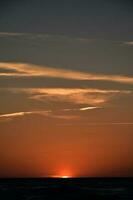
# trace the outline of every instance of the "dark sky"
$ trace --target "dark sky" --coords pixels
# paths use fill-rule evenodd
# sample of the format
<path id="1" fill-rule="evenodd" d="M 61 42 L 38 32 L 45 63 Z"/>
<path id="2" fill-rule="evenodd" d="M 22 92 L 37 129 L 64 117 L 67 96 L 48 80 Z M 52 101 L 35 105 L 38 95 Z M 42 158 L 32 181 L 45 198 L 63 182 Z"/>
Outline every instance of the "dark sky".
<path id="1" fill-rule="evenodd" d="M 72 36 L 88 37 L 100 39 L 119 40 L 129 40 L 133 39 L 132 37 L 133 27 L 133 11 L 132 13 L 133 4 L 131 0 L 108 0 L 84 0 L 81 2 L 80 0 L 72 1 L 68 1 L 34 0 L 22 0 L 24 1 L 16 0 L 8 1 L 1 1 L 0 10 L 0 30 L 7 32 L 26 32 L 58 34 L 62 34 Z"/>

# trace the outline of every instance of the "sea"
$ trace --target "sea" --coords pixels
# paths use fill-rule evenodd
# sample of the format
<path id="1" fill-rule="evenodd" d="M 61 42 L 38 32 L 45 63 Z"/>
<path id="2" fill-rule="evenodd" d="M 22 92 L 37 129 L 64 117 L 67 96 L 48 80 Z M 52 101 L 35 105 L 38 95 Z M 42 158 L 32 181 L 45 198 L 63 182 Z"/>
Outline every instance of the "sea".
<path id="1" fill-rule="evenodd" d="M 133 200 L 133 178 L 65 178 L 67 179 L 59 178 L 9 178 L 11 179 L 6 178 L 4 179 L 0 179 L 0 200 L 45 200 L 49 199 L 58 200 L 80 200 L 78 199 L 85 200 Z"/>

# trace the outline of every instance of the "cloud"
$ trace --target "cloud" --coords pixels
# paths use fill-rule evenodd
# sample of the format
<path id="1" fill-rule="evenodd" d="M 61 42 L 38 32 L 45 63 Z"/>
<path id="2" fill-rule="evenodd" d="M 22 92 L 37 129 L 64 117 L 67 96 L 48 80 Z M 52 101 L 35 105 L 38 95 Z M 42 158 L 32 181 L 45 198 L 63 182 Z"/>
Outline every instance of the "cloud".
<path id="1" fill-rule="evenodd" d="M 93 107 L 97 107 L 100 105 L 104 105 L 113 98 L 116 97 L 118 97 L 122 95 L 127 95 L 132 94 L 132 91 L 128 90 L 107 90 L 88 88 L 83 89 L 81 88 L 6 88 L 3 89 L 13 93 L 21 93 L 26 94 L 28 98 L 39 101 L 45 102 L 49 102 L 66 103 L 66 102 L 74 104 L 81 104 L 81 105 L 85 104 L 90 105 L 93 109 Z"/>
<path id="2" fill-rule="evenodd" d="M 133 77 L 124 75 L 118 75 L 102 74 L 98 74 L 94 73 L 84 72 L 73 70 L 62 69 L 43 66 L 33 65 L 34 64 L 20 63 L 0 63 L 0 70 L 1 68 L 0 76 L 19 77 L 41 77 L 58 78 L 75 80 L 102 81 L 106 81 L 117 82 L 125 84 L 133 84 Z"/>
<path id="3" fill-rule="evenodd" d="M 44 117 L 48 117 L 53 118 L 65 120 L 76 120 L 80 119 L 80 116 L 78 115 L 74 115 L 70 113 L 68 113 L 68 111 L 81 111 L 85 109 L 82 108 L 73 108 L 69 109 L 62 109 L 54 111 L 55 110 L 51 110 L 43 111 L 45 110 L 35 111 L 29 111 L 17 112 L 11 113 L 1 114 L 0 117 L 0 122 L 13 120 L 14 118 L 18 118 L 28 115 L 40 115 Z M 91 107 L 90 106 L 90 110 L 92 109 L 96 109 L 96 106 L 95 108 Z M 66 112 L 67 111 L 67 114 Z"/>
<path id="4" fill-rule="evenodd" d="M 126 45 L 133 46 L 133 41 L 128 41 L 123 43 Z"/>
<path id="5" fill-rule="evenodd" d="M 22 36 L 27 35 L 23 33 L 11 32 L 0 32 L 0 37 L 11 37 L 18 36 Z"/>
<path id="6" fill-rule="evenodd" d="M 0 118 L 9 118 L 12 117 L 10 118 L 14 117 L 23 116 L 28 114 L 32 114 L 32 112 L 15 112 L 17 113 L 12 113 L 0 115 Z"/>
<path id="7" fill-rule="evenodd" d="M 21 117 L 27 115 L 37 114 L 41 115 L 39 114 L 43 115 L 48 116 L 50 112 L 51 111 L 26 111 L 22 112 L 16 112 L 12 113 L 2 114 L 0 116 L 0 121 L 7 120 L 11 120 L 15 118 Z"/>
<path id="8" fill-rule="evenodd" d="M 49 40 L 52 41 L 50 40 L 58 41 L 56 40 L 70 41 L 74 41 L 82 43 L 89 43 L 94 41 L 95 39 L 84 37 L 86 38 L 82 37 L 74 37 L 73 35 L 73 37 L 66 35 L 62 34 L 64 35 L 59 34 L 53 35 L 55 34 L 46 34 L 32 33 L 16 32 L 0 32 L 0 37 L 4 37 L 9 38 L 7 37 L 11 38 L 10 37 L 16 38 L 14 37 L 21 39 L 19 38 L 23 38 L 23 37 L 28 40 L 37 40 L 35 41 L 39 40 L 37 41 L 41 40 L 41 41 Z"/>
<path id="9" fill-rule="evenodd" d="M 10 121 L 16 118 L 20 118 L 25 116 L 28 115 L 39 115 L 43 117 L 47 118 L 47 117 L 52 119 L 52 118 L 61 120 L 66 121 L 67 121 L 66 123 L 58 124 L 56 125 L 67 126 L 87 126 L 104 126 L 121 125 L 133 125 L 133 122 L 89 122 L 88 124 L 87 120 L 85 123 L 81 122 L 81 118 L 84 117 L 79 114 L 81 113 L 78 113 L 72 114 L 71 111 L 77 111 L 81 112 L 81 111 L 97 109 L 100 107 L 85 107 L 83 108 L 72 108 L 56 110 L 57 111 L 52 110 L 48 110 L 30 111 L 17 112 L 11 113 L 1 114 L 0 117 L 0 122 L 3 122 Z M 77 122 L 78 120 L 78 123 L 74 124 L 70 122 L 74 121 Z"/>
<path id="10" fill-rule="evenodd" d="M 113 125 L 133 125 L 133 122 L 100 122 L 98 123 L 89 123 L 86 125 L 91 125 L 104 126 L 102 125 L 106 126 L 110 125 L 108 126 Z"/>
<path id="11" fill-rule="evenodd" d="M 32 112 L 16 112 L 14 113 L 1 114 L 0 117 L 0 122 L 3 122 L 13 120 L 15 118 L 21 117 L 27 115 L 32 114 Z"/>
<path id="12" fill-rule="evenodd" d="M 83 107 L 85 108 L 80 108 L 80 111 L 83 111 L 96 109 L 99 107 Z"/>
<path id="13" fill-rule="evenodd" d="M 59 115 L 53 115 L 53 118 L 64 120 L 79 120 L 80 118 L 80 116 L 76 115 L 71 115 L 59 114 L 61 115 L 57 114 Z"/>
<path id="14" fill-rule="evenodd" d="M 132 126 L 133 124 L 133 122 L 97 122 L 89 123 L 85 122 L 87 123 L 77 122 L 79 123 L 63 123 L 59 125 L 62 126 L 80 126 L 80 127 L 84 126 L 82 127 L 87 126 L 113 126 L 111 125 L 116 126 L 128 126 L 126 125 L 130 126 L 128 125 Z"/>

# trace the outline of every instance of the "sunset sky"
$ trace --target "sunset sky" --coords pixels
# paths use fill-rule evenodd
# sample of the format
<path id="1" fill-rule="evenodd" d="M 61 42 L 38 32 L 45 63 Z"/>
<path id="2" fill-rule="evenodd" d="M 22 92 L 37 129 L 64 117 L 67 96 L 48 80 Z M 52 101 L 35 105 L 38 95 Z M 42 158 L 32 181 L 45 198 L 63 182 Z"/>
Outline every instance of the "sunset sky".
<path id="1" fill-rule="evenodd" d="M 11 0 L 4 0 L 0 2 L 0 177 L 59 177 L 66 176 L 70 177 L 115 176 L 133 176 L 133 2 L 129 0 L 81 0 L 62 1 L 56 0 Z"/>

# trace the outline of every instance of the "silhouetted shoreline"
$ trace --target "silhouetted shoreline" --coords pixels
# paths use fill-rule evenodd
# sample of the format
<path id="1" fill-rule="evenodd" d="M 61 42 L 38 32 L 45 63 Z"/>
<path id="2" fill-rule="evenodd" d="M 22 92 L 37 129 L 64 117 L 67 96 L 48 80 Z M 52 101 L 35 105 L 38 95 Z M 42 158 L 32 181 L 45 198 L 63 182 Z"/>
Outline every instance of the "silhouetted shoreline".
<path id="1" fill-rule="evenodd" d="M 90 199 L 95 200 L 99 199 L 103 200 L 107 199 L 108 200 L 124 200 L 122 199 L 128 200 L 133 199 L 133 178 L 87 178 L 84 177 L 80 178 L 69 178 L 65 179 L 61 178 L 1 178 L 0 181 L 0 199 L 3 200 L 7 199 L 22 200 L 27 200 L 34 199 L 32 200 L 54 199 Z"/>

